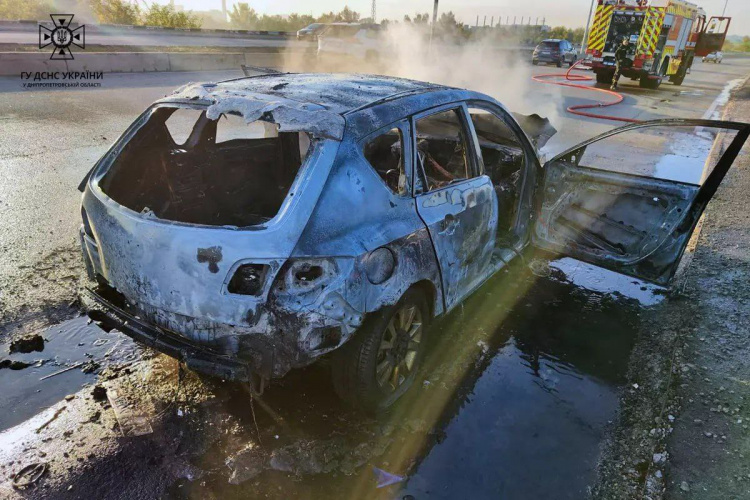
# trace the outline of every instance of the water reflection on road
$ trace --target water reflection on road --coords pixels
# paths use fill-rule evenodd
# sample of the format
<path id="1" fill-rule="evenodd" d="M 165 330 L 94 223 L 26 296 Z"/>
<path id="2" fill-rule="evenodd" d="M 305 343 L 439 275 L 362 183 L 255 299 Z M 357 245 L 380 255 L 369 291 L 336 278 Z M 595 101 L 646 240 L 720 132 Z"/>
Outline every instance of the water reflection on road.
<path id="1" fill-rule="evenodd" d="M 225 474 L 210 475 L 203 481 L 181 481 L 170 490 L 175 498 L 214 496 L 223 498 L 266 497 L 409 498 L 581 498 L 592 483 L 604 430 L 614 417 L 637 324 L 638 305 L 620 296 L 587 291 L 567 283 L 557 270 L 544 279 L 517 268 L 489 282 L 459 309 L 433 327 L 433 346 L 414 388 L 392 412 L 374 419 L 346 409 L 331 394 L 326 366 L 316 366 L 293 374 L 267 393 L 264 399 L 285 421 L 275 421 L 255 406 L 256 420 L 252 419 L 246 395 L 236 394 L 229 401 L 230 412 L 241 416 L 249 427 L 258 424 L 261 445 L 234 456 L 227 462 L 238 485 L 229 485 Z M 378 490 L 373 467 L 404 478 L 401 482 Z M 230 451 L 214 449 L 209 455 L 225 456 Z"/>

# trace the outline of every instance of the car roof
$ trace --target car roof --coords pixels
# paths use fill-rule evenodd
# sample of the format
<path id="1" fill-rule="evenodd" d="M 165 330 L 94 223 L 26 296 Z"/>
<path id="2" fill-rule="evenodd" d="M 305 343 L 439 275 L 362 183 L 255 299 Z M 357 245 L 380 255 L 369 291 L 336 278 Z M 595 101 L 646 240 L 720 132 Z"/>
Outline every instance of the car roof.
<path id="1" fill-rule="evenodd" d="M 304 74 L 287 73 L 266 75 L 229 80 L 217 83 L 212 91 L 224 91 L 240 98 L 242 93 L 271 95 L 302 103 L 316 104 L 334 113 L 343 115 L 401 95 L 422 93 L 449 88 L 443 85 L 387 76 L 337 73 L 333 74 L 318 73 Z"/>
<path id="2" fill-rule="evenodd" d="M 546 39 L 541 42 L 541 43 L 552 42 L 560 42 L 563 40 L 559 39 Z"/>

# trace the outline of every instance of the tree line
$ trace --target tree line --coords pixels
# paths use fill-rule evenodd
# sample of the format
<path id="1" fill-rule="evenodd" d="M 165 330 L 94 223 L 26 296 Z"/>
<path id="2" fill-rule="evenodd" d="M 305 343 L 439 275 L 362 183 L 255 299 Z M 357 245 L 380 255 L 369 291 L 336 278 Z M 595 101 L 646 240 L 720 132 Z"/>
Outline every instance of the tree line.
<path id="1" fill-rule="evenodd" d="M 144 25 L 161 27 L 184 28 L 210 27 L 215 28 L 278 31 L 295 31 L 314 23 L 353 22 L 373 22 L 347 6 L 338 12 L 330 12 L 317 16 L 294 13 L 287 15 L 260 14 L 245 1 L 233 5 L 226 19 L 220 11 L 214 11 L 211 19 L 206 14 L 189 11 L 178 11 L 170 4 L 161 5 L 154 2 L 141 6 L 137 3 L 124 0 L 77 0 L 76 15 L 81 20 L 91 19 L 96 22 L 104 24 Z M 539 27 L 501 25 L 476 29 L 458 21 L 452 10 L 441 14 L 436 22 L 435 35 L 460 41 L 478 37 L 525 43 L 537 43 L 545 38 L 564 38 L 576 43 L 583 37 L 583 28 L 573 29 L 559 26 L 543 32 Z M 53 0 L 0 0 L 0 19 L 28 19 L 45 20 L 54 11 Z M 431 17 L 427 12 L 406 15 L 400 20 L 383 20 L 379 23 L 385 28 L 402 23 L 427 32 L 430 28 Z"/>

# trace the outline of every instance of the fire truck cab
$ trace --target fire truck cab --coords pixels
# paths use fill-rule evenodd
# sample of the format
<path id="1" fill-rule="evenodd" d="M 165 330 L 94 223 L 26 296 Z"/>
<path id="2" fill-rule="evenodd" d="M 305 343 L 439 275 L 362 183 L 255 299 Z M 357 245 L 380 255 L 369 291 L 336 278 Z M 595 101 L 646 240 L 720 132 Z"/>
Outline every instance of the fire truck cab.
<path id="1" fill-rule="evenodd" d="M 722 48 L 731 19 L 724 17 L 713 17 L 707 22 L 704 10 L 692 3 L 681 0 L 599 0 L 591 28 L 586 52 L 590 58 L 599 83 L 611 83 L 615 69 L 614 51 L 624 38 L 630 39 L 630 49 L 627 60 L 621 69 L 623 76 L 640 81 L 640 87 L 657 89 L 665 78 L 676 85 L 681 85 L 696 56 L 701 56 Z"/>

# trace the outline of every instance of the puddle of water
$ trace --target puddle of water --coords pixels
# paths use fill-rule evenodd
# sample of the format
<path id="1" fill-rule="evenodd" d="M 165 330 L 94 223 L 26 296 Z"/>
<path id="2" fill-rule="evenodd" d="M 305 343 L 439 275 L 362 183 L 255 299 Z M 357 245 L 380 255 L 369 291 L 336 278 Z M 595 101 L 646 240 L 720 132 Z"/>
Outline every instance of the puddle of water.
<path id="1" fill-rule="evenodd" d="M 602 438 L 609 421 L 614 418 L 637 325 L 637 300 L 648 302 L 652 298 L 643 290 L 630 290 L 627 283 L 611 282 L 609 277 L 591 277 L 592 289 L 616 291 L 617 295 L 588 290 L 572 284 L 509 271 L 482 287 L 460 308 L 432 328 L 433 345 L 413 389 L 390 413 L 374 418 L 346 409 L 332 394 L 327 367 L 320 365 L 293 372 L 266 392 L 263 400 L 282 416 L 286 424 L 278 424 L 256 406 L 253 419 L 247 397 L 237 394 L 227 408 L 254 431 L 256 420 L 262 439 L 264 454 L 285 456 L 284 466 L 267 462 L 263 471 L 240 485 L 229 485 L 225 474 L 210 474 L 201 481 L 181 481 L 169 492 L 172 498 L 204 497 L 243 498 L 250 496 L 324 498 L 428 498 L 582 498 L 593 481 Z M 404 482 L 377 490 L 373 467 L 405 478 Z M 221 469 L 227 457 L 238 451 L 216 448 L 200 460 Z"/>
<path id="2" fill-rule="evenodd" d="M 22 422 L 59 401 L 69 394 L 75 393 L 86 384 L 94 381 L 97 376 L 93 373 L 85 373 L 78 367 L 43 380 L 42 378 L 79 363 L 94 361 L 105 367 L 108 363 L 129 361 L 136 358 L 139 348 L 129 338 L 114 330 L 108 333 L 89 321 L 88 317 L 82 316 L 56 325 L 48 329 L 41 334 L 46 340 L 44 350 L 39 352 L 9 354 L 8 344 L 0 344 L 0 357 L 34 364 L 22 370 L 0 369 L 0 408 L 4 408 L 0 415 L 0 432 Z"/>
<path id="3" fill-rule="evenodd" d="M 612 294 L 636 300 L 642 305 L 649 306 L 660 303 L 664 298 L 664 288 L 632 277 L 627 276 L 570 258 L 567 257 L 550 262 L 550 266 L 563 272 L 569 282 L 581 288 L 605 294 Z"/>

